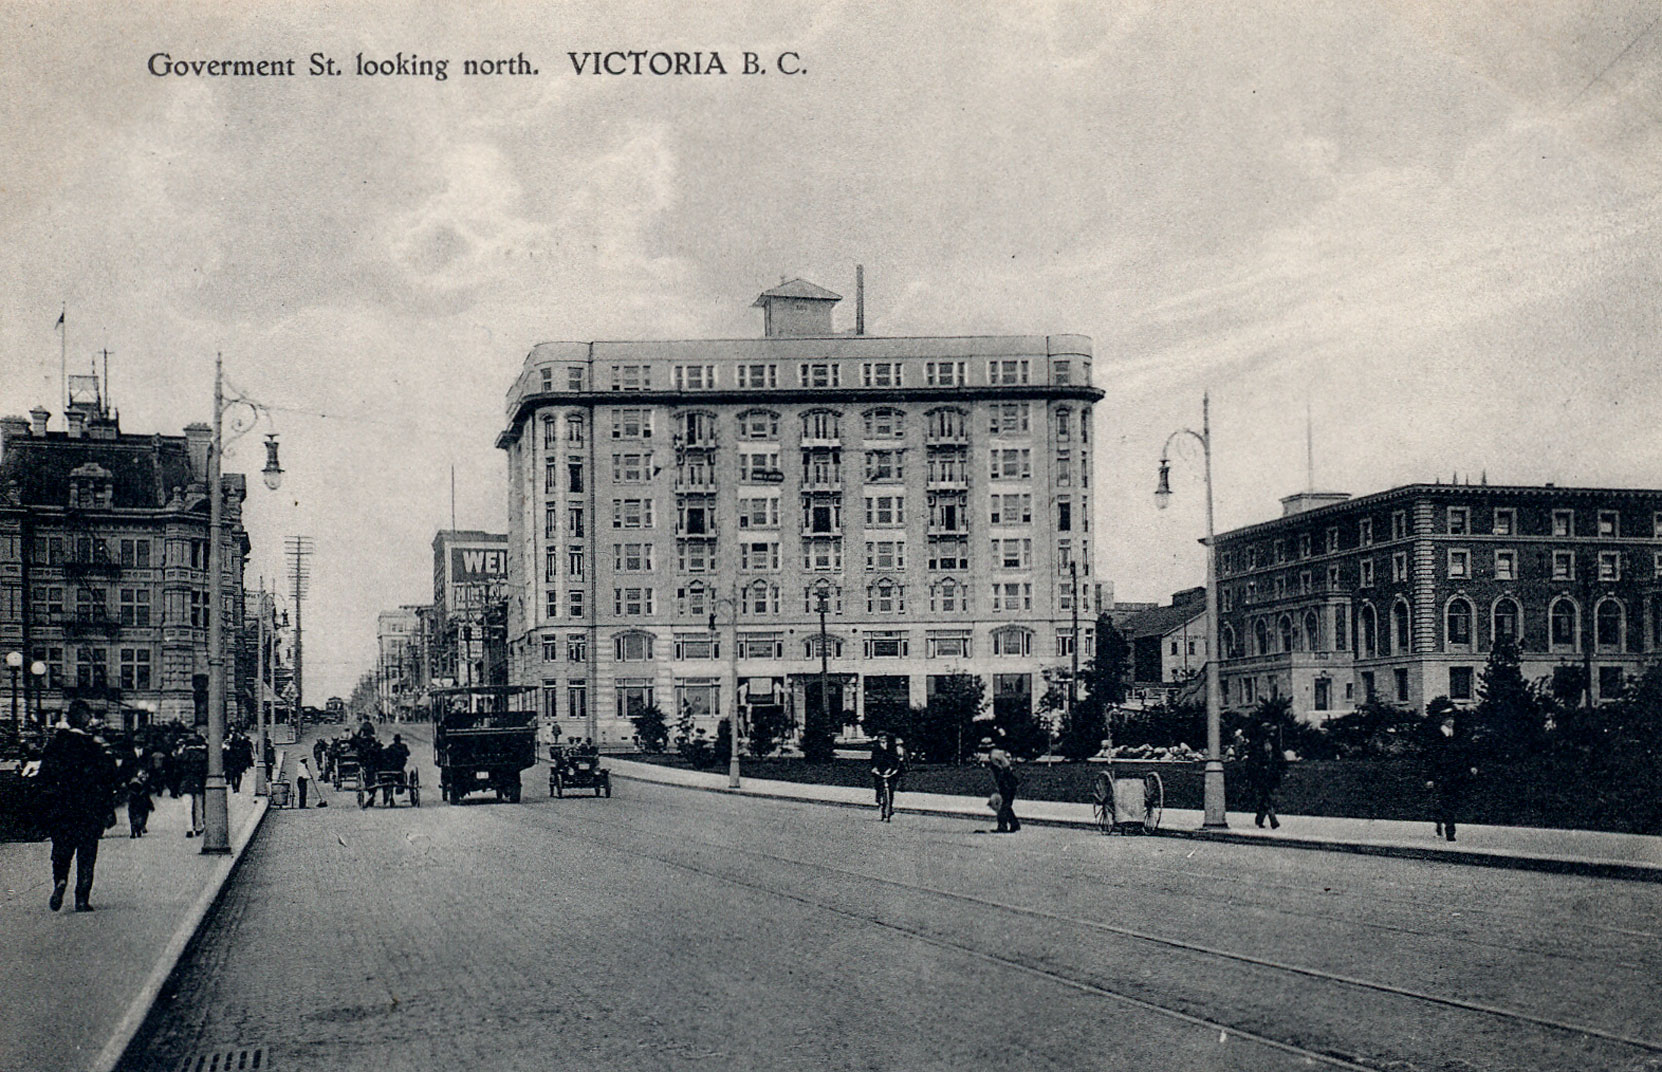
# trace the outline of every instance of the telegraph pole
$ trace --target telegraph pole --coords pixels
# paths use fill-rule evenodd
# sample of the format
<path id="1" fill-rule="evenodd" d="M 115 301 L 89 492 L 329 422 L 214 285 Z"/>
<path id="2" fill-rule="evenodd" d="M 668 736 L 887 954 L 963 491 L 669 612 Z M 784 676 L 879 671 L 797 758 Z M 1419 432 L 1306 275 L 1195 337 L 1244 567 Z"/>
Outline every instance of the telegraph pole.
<path id="1" fill-rule="evenodd" d="M 302 612 L 303 601 L 309 590 L 309 564 L 307 560 L 313 552 L 312 537 L 301 535 L 288 537 L 286 541 L 286 552 L 291 558 L 290 569 L 291 591 L 294 613 L 293 617 L 294 629 L 293 682 L 295 694 L 291 716 L 298 734 L 303 710 L 303 645 Z"/>

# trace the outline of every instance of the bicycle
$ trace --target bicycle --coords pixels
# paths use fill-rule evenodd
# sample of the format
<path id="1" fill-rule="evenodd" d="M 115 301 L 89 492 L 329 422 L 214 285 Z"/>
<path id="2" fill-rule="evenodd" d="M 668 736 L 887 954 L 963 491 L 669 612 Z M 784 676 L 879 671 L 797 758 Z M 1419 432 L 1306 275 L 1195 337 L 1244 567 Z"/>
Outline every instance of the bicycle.
<path id="1" fill-rule="evenodd" d="M 876 772 L 881 781 L 881 787 L 878 804 L 880 817 L 880 821 L 890 822 L 894 813 L 894 774 Z"/>

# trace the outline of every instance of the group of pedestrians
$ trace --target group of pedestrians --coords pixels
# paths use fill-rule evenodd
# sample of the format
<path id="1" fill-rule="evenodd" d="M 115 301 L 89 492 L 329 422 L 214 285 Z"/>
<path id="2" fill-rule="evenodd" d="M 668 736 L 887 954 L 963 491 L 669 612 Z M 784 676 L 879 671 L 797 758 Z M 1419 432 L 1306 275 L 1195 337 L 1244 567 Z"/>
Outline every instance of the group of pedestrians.
<path id="1" fill-rule="evenodd" d="M 1016 833 L 1022 826 L 1013 809 L 1019 783 L 1013 758 L 1000 735 L 981 739 L 981 749 L 985 756 L 983 763 L 990 773 L 994 788 L 988 804 L 996 812 L 996 833 Z M 907 755 L 903 739 L 889 732 L 882 732 L 874 739 L 871 754 L 871 768 L 880 821 L 892 821 L 894 796 L 900 790 L 907 763 Z"/>

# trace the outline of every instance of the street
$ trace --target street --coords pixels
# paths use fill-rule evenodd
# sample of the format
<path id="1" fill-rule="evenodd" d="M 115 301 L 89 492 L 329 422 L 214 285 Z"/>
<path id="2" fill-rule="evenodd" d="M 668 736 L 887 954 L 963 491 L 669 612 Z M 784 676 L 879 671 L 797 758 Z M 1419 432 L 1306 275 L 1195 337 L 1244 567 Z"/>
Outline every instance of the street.
<path id="1" fill-rule="evenodd" d="M 1662 1066 L 1662 933 L 1657 885 L 1314 852 L 1033 828 L 1002 838 L 961 820 L 903 815 L 884 825 L 869 811 L 759 800 L 618 780 L 612 799 L 547 797 L 545 765 L 524 773 L 524 802 L 441 804 L 424 727 L 404 726 L 425 787 L 423 807 L 358 810 L 350 792 L 328 792 L 329 808 L 272 812 L 192 953 L 129 1052 L 124 1069 L 181 1069 L 200 1055 L 259 1052 L 261 1069 L 1092 1068 L 1652 1069 Z"/>

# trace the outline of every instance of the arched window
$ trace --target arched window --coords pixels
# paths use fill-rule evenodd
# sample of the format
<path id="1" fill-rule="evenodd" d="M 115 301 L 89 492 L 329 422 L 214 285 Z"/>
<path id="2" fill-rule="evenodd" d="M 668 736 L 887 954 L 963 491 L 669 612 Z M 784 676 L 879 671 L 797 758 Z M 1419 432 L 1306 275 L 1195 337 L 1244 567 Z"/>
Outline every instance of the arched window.
<path id="1" fill-rule="evenodd" d="M 966 437 L 967 415 L 963 410 L 943 407 L 931 410 L 926 415 L 926 437 L 930 440 L 961 440 Z"/>
<path id="2" fill-rule="evenodd" d="M 840 413 L 830 410 L 811 410 L 802 415 L 802 439 L 807 440 L 840 440 Z"/>
<path id="3" fill-rule="evenodd" d="M 695 581 L 678 591 L 681 615 L 701 618 L 712 612 L 712 606 L 709 596 L 709 590 L 703 582 Z"/>
<path id="4" fill-rule="evenodd" d="M 1549 613 L 1551 649 L 1555 651 L 1576 651 L 1579 631 L 1579 619 L 1578 607 L 1571 599 L 1559 598 L 1552 603 Z"/>
<path id="5" fill-rule="evenodd" d="M 1595 627 L 1597 649 L 1607 651 L 1618 651 L 1622 649 L 1625 635 L 1625 608 L 1618 599 L 1608 598 L 1598 604 L 1595 611 Z"/>
<path id="6" fill-rule="evenodd" d="M 1290 615 L 1282 615 L 1278 621 L 1278 633 L 1280 644 L 1279 650 L 1284 653 L 1293 651 L 1295 638 L 1292 621 Z"/>
<path id="7" fill-rule="evenodd" d="M 1445 648 L 1449 650 L 1470 650 L 1472 643 L 1472 606 L 1466 599 L 1457 597 L 1448 602 L 1445 615 Z"/>
<path id="8" fill-rule="evenodd" d="M 1492 614 L 1493 637 L 1496 641 L 1503 637 L 1510 637 L 1517 646 L 1522 647 L 1521 611 L 1517 602 L 1509 597 L 1503 597 L 1495 603 Z"/>
<path id="9" fill-rule="evenodd" d="M 585 443 L 586 437 L 585 433 L 586 425 L 584 417 L 579 414 L 568 414 L 565 419 L 566 425 L 566 442 L 571 445 L 581 445 Z"/>
<path id="10" fill-rule="evenodd" d="M 905 609 L 904 598 L 904 586 L 888 578 L 881 578 L 867 588 L 867 613 L 903 613 Z"/>
<path id="11" fill-rule="evenodd" d="M 741 612 L 745 614 L 769 614 L 778 612 L 778 587 L 764 580 L 759 579 L 745 585 L 740 591 Z"/>
<path id="12" fill-rule="evenodd" d="M 1220 631 L 1222 653 L 1223 657 L 1228 658 L 1240 657 L 1237 647 L 1235 631 L 1231 625 L 1225 624 Z"/>
<path id="13" fill-rule="evenodd" d="M 1319 618 L 1314 610 L 1308 610 L 1304 617 L 1304 649 L 1308 651 L 1315 651 L 1320 650 L 1320 641 Z"/>
<path id="14" fill-rule="evenodd" d="M 1255 655 L 1265 655 L 1269 653 L 1270 645 L 1268 628 L 1264 619 L 1260 618 L 1254 622 Z"/>
<path id="15" fill-rule="evenodd" d="M 1409 608 L 1407 602 L 1398 600 L 1392 607 L 1392 640 L 1394 653 L 1401 654 L 1411 651 L 1411 629 Z"/>
<path id="16" fill-rule="evenodd" d="M 635 631 L 616 634 L 614 638 L 614 657 L 619 661 L 650 661 L 653 657 L 653 634 Z"/>
<path id="17" fill-rule="evenodd" d="M 544 449 L 555 449 L 558 445 L 556 421 L 552 415 L 542 417 L 543 441 L 542 445 Z"/>
<path id="18" fill-rule="evenodd" d="M 1362 654 L 1367 657 L 1375 656 L 1378 651 L 1378 639 L 1376 613 L 1373 607 L 1368 604 L 1363 604 L 1358 616 Z"/>
<path id="19" fill-rule="evenodd" d="M 878 407 L 864 412 L 862 416 L 864 437 L 868 439 L 892 439 L 903 438 L 905 433 L 905 415 L 903 411 L 892 407 Z"/>

